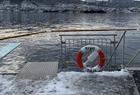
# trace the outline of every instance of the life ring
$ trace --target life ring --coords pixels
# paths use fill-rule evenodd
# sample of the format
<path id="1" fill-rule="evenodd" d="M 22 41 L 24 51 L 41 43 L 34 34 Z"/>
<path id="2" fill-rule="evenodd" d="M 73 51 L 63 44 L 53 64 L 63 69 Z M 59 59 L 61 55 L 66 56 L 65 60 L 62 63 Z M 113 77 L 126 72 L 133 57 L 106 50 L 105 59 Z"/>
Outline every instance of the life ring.
<path id="1" fill-rule="evenodd" d="M 103 68 L 105 64 L 105 55 L 102 49 L 97 46 L 93 45 L 89 45 L 82 47 L 78 52 L 76 56 L 76 61 L 80 69 L 86 71 L 92 72 L 99 71 L 103 70 Z M 99 59 L 98 64 L 94 67 L 87 67 L 87 64 L 90 62 L 94 62 L 97 57 L 99 57 Z M 83 60 L 84 55 L 89 53 L 90 51 L 90 53 L 87 57 L 87 59 L 84 63 Z"/>

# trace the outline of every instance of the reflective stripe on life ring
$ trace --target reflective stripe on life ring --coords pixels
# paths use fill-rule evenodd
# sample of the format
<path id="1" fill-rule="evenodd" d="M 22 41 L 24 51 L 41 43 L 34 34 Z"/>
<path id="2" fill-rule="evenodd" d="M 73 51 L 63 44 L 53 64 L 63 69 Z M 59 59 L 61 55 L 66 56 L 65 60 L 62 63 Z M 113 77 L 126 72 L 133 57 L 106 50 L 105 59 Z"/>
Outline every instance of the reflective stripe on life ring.
<path id="1" fill-rule="evenodd" d="M 105 64 L 105 55 L 102 49 L 101 50 L 98 46 L 92 45 L 88 45 L 84 47 L 79 50 L 76 56 L 76 61 L 78 65 L 81 70 L 84 70 L 92 72 L 97 71 L 101 71 L 103 68 Z M 99 58 L 98 64 L 94 67 L 87 67 L 86 65 L 90 62 L 94 62 L 94 61 L 98 56 Z M 87 56 L 87 59 L 84 63 L 83 60 L 84 54 L 88 54 L 90 51 L 90 55 Z"/>

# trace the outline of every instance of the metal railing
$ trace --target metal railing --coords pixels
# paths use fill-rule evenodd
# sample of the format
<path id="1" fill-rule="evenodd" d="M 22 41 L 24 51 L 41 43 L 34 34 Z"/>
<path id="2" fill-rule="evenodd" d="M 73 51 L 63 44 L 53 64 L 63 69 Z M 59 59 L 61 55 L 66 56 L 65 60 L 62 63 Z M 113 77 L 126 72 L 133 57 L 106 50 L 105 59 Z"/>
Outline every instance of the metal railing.
<path id="1" fill-rule="evenodd" d="M 127 66 L 133 63 L 133 62 L 140 53 L 140 48 L 136 53 L 125 66 L 125 67 L 129 67 Z"/>
<path id="2" fill-rule="evenodd" d="M 112 53 L 108 62 L 106 65 L 107 67 L 108 63 L 109 65 L 111 61 L 113 56 L 114 56 L 119 46 L 123 39 L 123 49 L 122 56 L 123 54 L 122 61 L 122 65 L 124 65 L 125 52 L 125 36 L 127 31 L 125 31 L 121 37 L 118 43 L 114 49 L 113 53 Z"/>
<path id="3" fill-rule="evenodd" d="M 61 46 L 61 55 L 60 55 L 61 57 L 60 62 L 64 67 L 66 69 L 71 70 L 69 69 L 74 70 L 73 67 L 75 68 L 76 67 L 75 62 L 76 64 L 75 59 L 75 57 L 78 50 L 82 47 L 86 45 L 93 45 L 91 44 L 97 45 L 103 49 L 106 55 L 106 60 L 109 60 L 109 55 L 110 57 L 112 53 L 112 49 L 113 51 L 115 47 L 117 42 L 116 39 L 117 34 L 74 34 L 76 35 L 72 34 L 69 35 L 63 34 L 61 36 L 60 34 Z M 114 58 L 115 60 L 116 58 L 116 57 L 114 54 Z M 116 62 L 114 59 L 114 64 Z M 71 67 L 70 68 L 70 69 L 67 68 Z M 87 38 L 84 38 L 85 37 Z M 111 59 L 112 61 L 112 58 Z"/>
<path id="4" fill-rule="evenodd" d="M 126 66 L 128 65 L 126 65 L 125 64 L 125 59 L 126 53 L 125 55 L 126 45 L 126 35 L 127 31 L 133 31 L 137 29 L 122 29 L 124 30 L 120 29 L 115 29 L 114 31 L 120 31 L 124 31 L 122 35 L 118 41 L 118 43 L 116 38 L 117 34 L 109 34 L 109 32 L 108 32 L 105 34 L 100 34 L 98 31 L 98 34 L 74 34 L 76 35 L 72 34 L 62 34 L 60 35 L 61 45 L 61 62 L 63 61 L 64 62 L 64 66 L 65 64 L 67 69 L 68 63 L 67 65 L 67 60 L 63 60 L 65 61 L 62 60 L 62 56 L 66 56 L 65 55 L 67 52 L 66 48 L 70 46 L 71 45 L 67 46 L 68 43 L 69 45 L 71 41 L 75 39 L 72 38 L 78 38 L 74 40 L 77 40 L 83 36 L 89 37 L 84 40 L 88 40 L 86 41 L 90 40 L 88 39 L 90 36 L 93 37 L 97 36 L 98 37 L 100 36 L 101 38 L 102 36 L 105 41 L 104 37 L 108 36 L 108 38 L 106 38 L 111 40 L 110 42 L 110 44 L 112 44 L 113 49 L 111 48 L 113 51 L 110 52 L 110 56 L 106 58 L 107 62 L 106 63 L 105 68 L 109 68 L 110 66 L 113 62 L 116 64 L 116 60 L 120 60 L 120 58 L 122 59 L 121 64 L 118 64 L 123 67 Z M 122 42 L 122 58 L 120 55 L 118 59 L 116 56 L 117 56 L 116 51 L 117 53 L 118 47 L 119 47 Z M 128 64 L 129 66 L 129 64 L 133 64 L 132 63 L 137 56 L 140 52 L 140 50 L 137 54 L 136 52 L 136 55 L 132 58 L 131 59 Z M 65 54 L 63 55 L 62 50 L 63 52 L 63 48 L 65 48 Z M 75 55 L 71 55 L 69 54 L 68 56 L 63 59 L 65 59 L 69 56 L 73 56 Z M 71 39 L 67 39 L 65 39 L 67 40 L 63 39 L 69 37 L 71 37 Z M 80 30 L 76 30 L 76 32 L 80 32 Z M 109 31 L 113 31 L 111 28 L 111 30 L 106 30 Z M 72 30 L 68 30 L 69 33 Z M 76 48 L 72 48 L 75 49 L 76 52 L 77 50 L 76 51 L 77 48 Z M 112 61 L 114 57 L 114 61 L 112 62 Z M 65 32 L 65 30 L 61 31 L 64 32 Z M 96 30 L 99 31 L 103 31 L 101 30 Z M 114 37 L 111 39 L 110 38 L 110 37 Z M 92 40 L 96 40 L 94 39 L 89 39 Z M 81 31 L 85 31 L 87 30 L 83 30 Z M 97 45 L 101 46 L 98 44 L 97 44 Z M 88 30 L 91 31 L 93 30 Z M 96 43 L 91 43 L 94 44 Z M 73 29 L 72 31 L 74 31 Z M 84 45 L 86 45 L 85 43 Z M 78 50 L 79 48 L 78 46 Z M 67 33 L 67 30 L 66 31 Z M 73 42 L 74 44 L 74 41 Z"/>

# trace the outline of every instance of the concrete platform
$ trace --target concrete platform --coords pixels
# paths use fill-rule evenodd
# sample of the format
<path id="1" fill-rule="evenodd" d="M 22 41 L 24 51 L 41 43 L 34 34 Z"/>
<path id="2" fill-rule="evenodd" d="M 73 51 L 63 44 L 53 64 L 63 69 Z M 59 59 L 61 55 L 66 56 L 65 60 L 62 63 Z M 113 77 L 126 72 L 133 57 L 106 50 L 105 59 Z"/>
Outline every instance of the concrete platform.
<path id="1" fill-rule="evenodd" d="M 25 65 L 25 66 L 17 76 L 17 78 L 24 79 L 29 79 L 33 80 L 46 79 L 51 78 L 57 75 L 58 67 L 58 62 L 30 62 Z"/>
<path id="2" fill-rule="evenodd" d="M 130 72 L 118 71 L 110 72 L 104 71 L 102 72 L 91 73 L 83 72 L 62 72 L 58 73 L 56 77 L 53 78 L 53 80 L 32 80 L 20 79 L 16 79 L 15 80 L 16 76 L 0 76 L 0 95 L 139 95 L 138 91 L 132 76 L 128 73 Z"/>
<path id="3" fill-rule="evenodd" d="M 41 88 L 40 88 L 38 92 L 33 95 L 139 95 L 137 88 L 132 76 L 127 72 L 122 71 L 106 72 L 104 71 L 102 72 L 89 73 L 83 72 L 64 72 L 58 73 L 57 77 L 52 80 L 47 84 Z"/>

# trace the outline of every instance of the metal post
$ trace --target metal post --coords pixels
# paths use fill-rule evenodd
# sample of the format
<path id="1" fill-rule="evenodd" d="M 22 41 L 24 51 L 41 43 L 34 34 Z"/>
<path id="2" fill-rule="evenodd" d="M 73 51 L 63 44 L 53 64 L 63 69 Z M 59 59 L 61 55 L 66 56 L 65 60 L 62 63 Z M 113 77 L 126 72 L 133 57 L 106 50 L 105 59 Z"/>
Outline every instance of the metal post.
<path id="1" fill-rule="evenodd" d="M 134 58 L 133 56 L 125 67 L 129 67 L 127 66 L 132 63 L 136 57 L 140 54 L 140 49 L 139 49 L 134 56 Z"/>
<path id="2" fill-rule="evenodd" d="M 114 36 L 114 50 L 116 46 L 116 36 Z M 115 55 L 114 58 L 115 63 L 114 61 L 115 65 L 116 63 L 116 50 L 114 54 Z"/>
<path id="3" fill-rule="evenodd" d="M 61 52 L 60 50 L 61 53 L 60 54 L 61 58 L 60 62 L 62 62 L 62 36 L 60 35 L 61 47 Z"/>
<path id="4" fill-rule="evenodd" d="M 125 61 L 125 36 L 127 35 L 125 35 L 127 31 L 123 31 L 125 32 L 123 39 L 123 46 L 122 55 L 123 53 L 122 58 L 122 68 L 123 68 Z"/>
<path id="5" fill-rule="evenodd" d="M 66 61 L 67 57 L 67 53 L 66 55 L 67 51 L 67 40 L 65 40 L 65 59 L 64 63 L 65 67 L 65 70 L 68 70 L 68 63 L 66 62 L 67 60 Z"/>
<path id="6" fill-rule="evenodd" d="M 2 59 L 0 59 L 0 64 L 2 64 Z"/>
<path id="7" fill-rule="evenodd" d="M 63 66 L 62 55 L 62 51 L 63 53 L 62 48 L 62 36 L 60 34 L 60 42 L 61 46 L 60 53 L 60 59 L 59 60 L 60 64 L 59 64 L 62 68 L 60 69 L 63 69 L 62 64 Z"/>
<path id="8" fill-rule="evenodd" d="M 123 39 L 123 38 L 127 31 L 125 31 L 121 37 L 119 41 L 114 50 L 109 59 L 108 63 L 105 65 L 108 66 L 109 65 L 112 59 L 112 57 L 113 57 L 115 52 Z"/>

